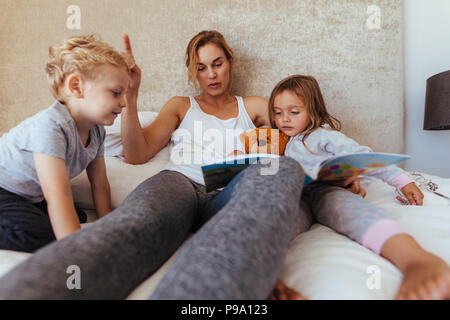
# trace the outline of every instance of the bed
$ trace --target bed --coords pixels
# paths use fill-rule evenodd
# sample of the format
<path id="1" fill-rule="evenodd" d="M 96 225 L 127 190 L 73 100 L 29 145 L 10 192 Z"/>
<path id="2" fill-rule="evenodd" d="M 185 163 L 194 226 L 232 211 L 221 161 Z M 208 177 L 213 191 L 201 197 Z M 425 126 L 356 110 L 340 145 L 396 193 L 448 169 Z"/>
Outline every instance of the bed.
<path id="1" fill-rule="evenodd" d="M 322 225 L 314 224 L 311 229 L 293 239 L 287 255 L 281 277 L 287 284 L 311 299 L 393 299 L 403 276 L 391 263 L 351 240 Z M 450 264 L 450 203 L 445 199 L 424 189 L 425 198 L 423 206 L 403 206 L 395 198 L 395 189 L 381 181 L 367 178 L 361 182 L 367 191 L 366 200 L 385 209 L 409 231 L 425 249 L 439 256 Z M 107 127 L 107 132 L 105 157 L 111 189 L 113 207 L 115 207 L 142 181 L 160 171 L 166 164 L 169 158 L 168 146 L 166 147 L 147 163 L 140 165 L 129 165 L 121 159 L 120 119 L 116 119 L 115 126 Z M 72 188 L 75 202 L 88 213 L 88 223 L 95 221 L 96 217 L 86 173 L 84 172 L 72 180 Z M 179 250 L 154 274 L 138 286 L 127 298 L 133 300 L 146 299 L 151 294 Z M 15 266 L 28 258 L 32 254 L 4 250 L 0 250 L 0 277 Z M 450 195 L 450 179 L 422 174 L 426 178 L 430 179 L 439 186 L 439 193 Z M 148 125 L 156 116 L 156 112 L 140 112 L 139 116 L 142 126 Z"/>

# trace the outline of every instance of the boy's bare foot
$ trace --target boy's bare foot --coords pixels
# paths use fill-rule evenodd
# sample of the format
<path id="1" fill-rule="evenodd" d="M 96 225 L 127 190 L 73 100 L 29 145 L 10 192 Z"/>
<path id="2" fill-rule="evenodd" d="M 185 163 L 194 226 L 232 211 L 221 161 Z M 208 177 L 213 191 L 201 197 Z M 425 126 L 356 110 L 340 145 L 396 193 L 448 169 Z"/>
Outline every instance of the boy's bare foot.
<path id="1" fill-rule="evenodd" d="M 273 300 L 307 300 L 307 298 L 303 296 L 295 290 L 287 286 L 283 281 L 279 280 L 278 280 L 275 286 L 268 299 Z"/>
<path id="2" fill-rule="evenodd" d="M 450 267 L 440 258 L 431 254 L 427 254 L 428 256 L 409 266 L 405 269 L 403 279 L 399 290 L 395 299 L 406 300 L 443 300 L 450 299 Z"/>

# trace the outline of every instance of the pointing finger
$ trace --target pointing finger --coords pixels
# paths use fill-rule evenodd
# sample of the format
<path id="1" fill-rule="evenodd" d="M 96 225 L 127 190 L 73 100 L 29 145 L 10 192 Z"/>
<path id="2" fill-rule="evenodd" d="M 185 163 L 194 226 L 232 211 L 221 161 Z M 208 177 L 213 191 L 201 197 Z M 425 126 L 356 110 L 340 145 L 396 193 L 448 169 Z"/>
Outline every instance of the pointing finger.
<path id="1" fill-rule="evenodd" d="M 130 41 L 128 34 L 124 34 L 123 37 L 124 44 L 126 52 L 131 55 L 133 55 L 131 46 Z"/>

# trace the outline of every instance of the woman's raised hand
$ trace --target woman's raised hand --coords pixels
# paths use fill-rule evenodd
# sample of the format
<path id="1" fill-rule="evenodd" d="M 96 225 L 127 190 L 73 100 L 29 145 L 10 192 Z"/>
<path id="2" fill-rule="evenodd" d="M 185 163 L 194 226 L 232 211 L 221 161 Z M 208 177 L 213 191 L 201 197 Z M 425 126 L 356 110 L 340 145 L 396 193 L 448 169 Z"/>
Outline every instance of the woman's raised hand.
<path id="1" fill-rule="evenodd" d="M 141 80 L 141 72 L 140 68 L 136 65 L 132 51 L 129 36 L 124 33 L 123 38 L 125 48 L 125 52 L 121 52 L 122 56 L 129 62 L 132 67 L 131 70 L 130 79 L 128 89 L 126 94 L 127 98 L 132 98 L 137 100 L 138 93 Z"/>

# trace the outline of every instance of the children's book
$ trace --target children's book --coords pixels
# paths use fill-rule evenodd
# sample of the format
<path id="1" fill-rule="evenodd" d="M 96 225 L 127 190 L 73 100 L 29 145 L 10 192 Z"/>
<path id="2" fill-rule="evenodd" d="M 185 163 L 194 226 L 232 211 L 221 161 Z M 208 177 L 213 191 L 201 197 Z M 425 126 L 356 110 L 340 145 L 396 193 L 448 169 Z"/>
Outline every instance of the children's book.
<path id="1" fill-rule="evenodd" d="M 205 183 L 206 188 L 208 192 L 226 186 L 234 177 L 236 175 L 244 169 L 248 167 L 249 165 L 254 164 L 263 159 L 270 159 L 279 158 L 279 155 L 262 153 L 256 154 L 247 154 L 235 156 L 227 157 L 223 161 L 207 165 L 202 166 L 202 171 Z"/>
<path id="2" fill-rule="evenodd" d="M 383 167 L 399 163 L 411 158 L 409 155 L 386 153 L 371 152 L 369 153 L 356 153 L 332 157 L 322 162 L 316 172 L 306 172 L 304 186 L 316 180 L 323 181 L 332 181 L 345 179 L 371 173 Z M 279 158 L 279 155 L 269 154 L 245 154 L 226 158 L 220 162 L 202 166 L 203 175 L 207 191 L 214 190 L 225 186 L 241 171 L 250 165 L 256 163 L 261 159 Z"/>
<path id="3" fill-rule="evenodd" d="M 411 158 L 412 157 L 408 155 L 388 153 L 371 152 L 367 153 L 355 153 L 331 157 L 321 163 L 316 173 L 307 173 L 305 180 L 305 186 L 315 180 L 324 181 L 330 181 L 343 180 L 352 177 L 369 174 L 383 167 L 399 163 Z"/>

